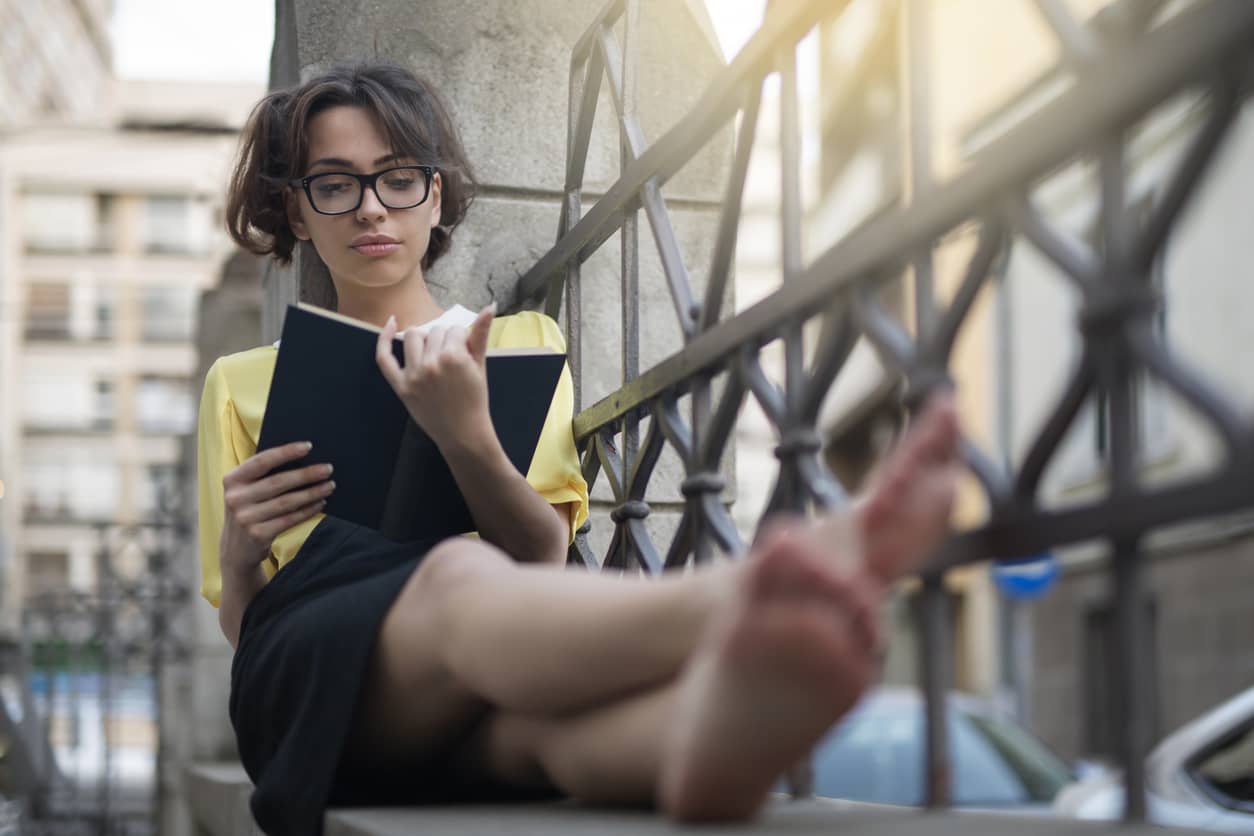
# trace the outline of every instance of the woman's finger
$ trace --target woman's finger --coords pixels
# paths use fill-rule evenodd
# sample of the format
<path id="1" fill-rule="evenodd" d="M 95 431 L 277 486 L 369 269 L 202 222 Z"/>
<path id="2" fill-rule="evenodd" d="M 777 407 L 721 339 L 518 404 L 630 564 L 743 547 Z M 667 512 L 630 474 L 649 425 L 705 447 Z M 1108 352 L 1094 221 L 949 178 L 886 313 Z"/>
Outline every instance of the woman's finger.
<path id="1" fill-rule="evenodd" d="M 293 442 L 254 454 L 224 476 L 223 482 L 225 487 L 249 484 L 262 478 L 279 465 L 305 456 L 313 448 L 309 442 Z"/>
<path id="2" fill-rule="evenodd" d="M 426 337 L 416 329 L 412 328 L 406 331 L 404 339 L 405 375 L 411 378 L 419 369 L 424 359 L 426 350 Z"/>
<path id="3" fill-rule="evenodd" d="M 312 517 L 323 510 L 326 503 L 325 499 L 321 499 L 294 510 L 284 515 L 257 526 L 253 536 L 260 541 L 270 543 L 282 532 Z"/>
<path id="4" fill-rule="evenodd" d="M 446 354 L 451 354 L 464 355 L 468 354 L 468 329 L 461 327 L 454 327 L 449 329 L 444 341 L 442 352 Z"/>
<path id="5" fill-rule="evenodd" d="M 335 482 L 327 480 L 301 490 L 292 490 L 264 501 L 249 505 L 236 514 L 236 519 L 242 525 L 253 525 L 284 516 L 300 508 L 327 498 L 335 490 Z"/>
<path id="6" fill-rule="evenodd" d="M 235 496 L 242 505 L 261 503 L 275 497 L 330 477 L 333 469 L 330 464 L 315 464 L 302 468 L 275 474 L 250 484 L 236 487 Z"/>
<path id="7" fill-rule="evenodd" d="M 424 353 L 424 359 L 429 365 L 438 362 L 439 355 L 444 352 L 450 329 L 445 326 L 435 326 L 429 330 L 426 336 L 426 343 Z"/>
<path id="8" fill-rule="evenodd" d="M 467 349 L 477 362 L 485 357 L 488 346 L 491 326 L 496 310 L 496 303 L 492 302 L 481 310 L 470 327 L 467 339 Z"/>
<path id="9" fill-rule="evenodd" d="M 394 316 L 390 316 L 378 338 L 376 346 L 376 363 L 395 392 L 403 385 L 403 372 L 393 352 L 393 342 L 396 331 L 396 321 Z"/>

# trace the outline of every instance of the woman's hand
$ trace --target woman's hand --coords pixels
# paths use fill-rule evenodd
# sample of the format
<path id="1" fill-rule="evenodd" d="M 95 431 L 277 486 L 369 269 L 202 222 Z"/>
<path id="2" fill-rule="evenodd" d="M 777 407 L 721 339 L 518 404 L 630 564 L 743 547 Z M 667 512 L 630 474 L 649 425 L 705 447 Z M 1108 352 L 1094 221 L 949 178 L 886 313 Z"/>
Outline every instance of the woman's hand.
<path id="1" fill-rule="evenodd" d="M 279 533 L 314 516 L 325 506 L 325 498 L 334 490 L 335 484 L 329 480 L 331 465 L 323 464 L 267 475 L 279 465 L 302 458 L 310 451 L 310 445 L 305 442 L 296 442 L 256 453 L 226 474 L 223 480 L 225 495 L 225 518 L 220 543 L 220 566 L 223 576 L 241 576 L 254 571 L 269 555 L 272 542 Z"/>
<path id="2" fill-rule="evenodd" d="M 451 447 L 470 447 L 495 438 L 488 409 L 485 357 L 495 304 L 482 310 L 468 329 L 437 326 L 424 335 L 412 329 L 403 335 L 405 366 L 401 367 L 391 350 L 396 328 L 395 318 L 390 317 L 377 342 L 376 357 L 379 368 L 418 425 L 447 453 Z"/>

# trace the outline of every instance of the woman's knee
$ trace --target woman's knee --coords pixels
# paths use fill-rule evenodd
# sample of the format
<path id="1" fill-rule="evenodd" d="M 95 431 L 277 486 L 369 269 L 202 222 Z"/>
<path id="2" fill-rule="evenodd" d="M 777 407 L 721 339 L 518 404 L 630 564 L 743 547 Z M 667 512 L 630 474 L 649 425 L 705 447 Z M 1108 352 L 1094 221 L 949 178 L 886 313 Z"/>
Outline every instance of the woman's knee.
<path id="1" fill-rule="evenodd" d="M 435 629 L 447 628 L 452 617 L 467 606 L 467 600 L 485 580 L 513 569 L 513 563 L 503 552 L 488 544 L 474 539 L 458 537 L 445 540 L 433 547 L 422 560 L 402 590 L 402 605 L 440 623 Z"/>

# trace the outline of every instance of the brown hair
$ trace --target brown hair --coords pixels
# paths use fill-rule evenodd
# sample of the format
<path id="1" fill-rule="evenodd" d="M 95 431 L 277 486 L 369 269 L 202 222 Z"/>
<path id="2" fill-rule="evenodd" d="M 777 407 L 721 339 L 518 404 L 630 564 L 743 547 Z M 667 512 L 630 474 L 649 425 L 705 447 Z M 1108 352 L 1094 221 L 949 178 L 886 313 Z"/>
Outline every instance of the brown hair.
<path id="1" fill-rule="evenodd" d="M 238 156 L 229 185 L 226 210 L 228 230 L 233 240 L 246 250 L 259 255 L 270 255 L 283 264 L 289 263 L 297 240 L 288 222 L 284 189 L 291 180 L 302 175 L 308 160 L 308 124 L 313 117 L 329 108 L 343 105 L 363 107 L 374 116 L 393 153 L 437 167 L 442 181 L 440 224 L 431 230 L 430 242 L 421 262 L 425 270 L 450 248 L 452 231 L 463 219 L 474 196 L 476 184 L 460 140 L 442 100 L 431 85 L 398 65 L 387 63 L 364 63 L 335 67 L 291 89 L 272 92 L 256 105 L 244 130 Z"/>

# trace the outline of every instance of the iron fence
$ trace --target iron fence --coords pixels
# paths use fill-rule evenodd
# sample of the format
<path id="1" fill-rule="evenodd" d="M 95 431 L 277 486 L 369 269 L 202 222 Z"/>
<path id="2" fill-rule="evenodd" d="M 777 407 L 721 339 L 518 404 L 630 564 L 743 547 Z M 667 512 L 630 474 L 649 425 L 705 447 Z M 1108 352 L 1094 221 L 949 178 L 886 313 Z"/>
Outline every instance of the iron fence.
<path id="1" fill-rule="evenodd" d="M 176 559 L 185 553 L 191 530 L 173 480 L 161 489 L 158 511 L 151 520 L 136 524 L 95 524 L 94 586 L 89 592 L 69 586 L 31 595 L 22 613 L 20 646 L 10 648 L 0 665 L 7 691 L 3 711 L 10 752 L 6 787 L 16 792 L 23 834 L 58 836 L 146 836 L 159 833 L 165 788 L 166 747 L 163 743 L 162 689 L 171 665 L 187 660 L 186 617 L 190 592 Z"/>
<path id="2" fill-rule="evenodd" d="M 636 567 L 652 573 L 746 549 L 720 497 L 724 486 L 719 466 L 746 398 L 757 400 L 776 431 L 779 469 L 766 513 L 840 506 L 847 491 L 820 462 L 819 409 L 859 340 L 868 340 L 902 386 L 904 407 L 915 411 L 934 388 L 951 384 L 950 362 L 957 336 L 1000 257 L 1015 242 L 1036 248 L 1063 272 L 1082 301 L 1077 324 L 1084 351 L 1024 458 L 1007 464 L 966 438 L 962 452 L 989 509 L 986 522 L 951 536 L 922 573 L 921 674 L 927 699 L 928 805 L 948 806 L 951 792 L 941 698 L 949 678 L 943 575 L 955 567 L 1085 541 L 1106 541 L 1111 547 L 1121 665 L 1116 686 L 1126 714 L 1120 755 L 1128 791 L 1125 818 L 1144 819 L 1148 639 L 1141 624 L 1142 538 L 1158 527 L 1253 505 L 1254 427 L 1229 401 L 1167 349 L 1151 325 L 1158 301 L 1149 269 L 1205 173 L 1248 91 L 1254 33 L 1254 2 L 1203 0 L 1168 10 L 1163 2 L 1126 0 L 1108 5 L 1092 25 L 1076 20 L 1062 0 L 1034 0 L 1060 47 L 1060 67 L 1075 83 L 976 154 L 962 173 L 940 183 L 932 175 L 929 0 L 901 0 L 895 6 L 906 94 L 900 135 L 909 162 L 903 198 L 806 263 L 801 248 L 800 138 L 796 48 L 802 37 L 852 4 L 820 0 L 770 4 L 761 28 L 677 124 L 650 144 L 641 131 L 635 95 L 640 0 L 612 0 L 576 45 L 571 59 L 568 151 L 564 195 L 556 244 L 519 281 L 518 300 L 542 299 L 555 318 L 563 309 L 576 388 L 575 435 L 590 486 L 603 474 L 615 498 L 613 539 L 604 558 L 593 554 L 582 531 L 570 559 L 593 569 Z M 774 73 L 780 80 L 782 287 L 750 308 L 726 318 L 720 307 L 728 283 L 764 82 Z M 1219 471 L 1170 484 L 1144 485 L 1138 477 L 1132 381 L 1148 372 L 1209 422 L 1228 453 Z M 661 191 L 666 182 L 739 115 L 738 135 L 703 299 L 695 295 Z M 616 232 L 622 243 L 623 383 L 618 390 L 587 407 L 581 406 L 581 265 Z M 1185 90 L 1201 91 L 1207 111 L 1200 128 L 1148 214 L 1129 205 L 1126 148 L 1130 129 L 1158 106 Z M 1062 509 L 1043 507 L 1041 479 L 1081 409 L 1100 390 L 1109 403 L 1109 493 Z M 639 370 L 639 212 L 644 210 L 668 285 L 684 347 L 650 369 Z M 1033 203 L 1034 189 L 1052 173 L 1078 158 L 1097 161 L 1101 244 L 1093 247 L 1064 233 Z M 622 175 L 586 212 L 581 187 L 602 80 L 608 83 L 621 137 Z M 669 546 L 655 544 L 644 524 L 651 511 L 644 492 L 666 445 L 677 452 L 685 467 L 683 517 Z M 947 241 L 972 230 L 979 240 L 955 295 L 944 305 L 933 289 L 935 253 Z M 905 275 L 913 290 L 913 321 L 905 323 L 882 305 L 876 292 Z M 784 381 L 777 385 L 763 369 L 761 353 L 771 343 L 783 344 Z M 807 357 L 801 331 L 808 322 L 821 323 L 817 346 Z"/>

